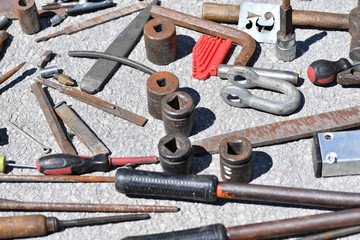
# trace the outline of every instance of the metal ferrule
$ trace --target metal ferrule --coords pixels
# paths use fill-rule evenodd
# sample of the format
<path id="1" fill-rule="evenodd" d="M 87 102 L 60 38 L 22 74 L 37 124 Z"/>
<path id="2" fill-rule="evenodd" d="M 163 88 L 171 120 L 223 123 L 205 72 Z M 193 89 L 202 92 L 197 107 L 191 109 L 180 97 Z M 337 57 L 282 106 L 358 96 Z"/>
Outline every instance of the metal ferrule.
<path id="1" fill-rule="evenodd" d="M 185 136 L 180 134 L 169 134 L 162 138 L 159 142 L 158 146 L 160 163 L 164 172 L 170 173 L 189 174 L 191 173 L 192 161 L 192 152 L 191 143 L 189 139 Z"/>
<path id="2" fill-rule="evenodd" d="M 253 173 L 252 148 L 249 140 L 243 137 L 234 136 L 229 138 L 224 139 L 220 144 L 219 150 L 220 158 L 220 168 L 221 176 L 224 181 L 233 182 L 249 183 L 252 179 Z"/>
<path id="3" fill-rule="evenodd" d="M 186 136 L 190 136 L 194 125 L 194 103 L 192 98 L 189 94 L 179 91 L 166 95 L 163 99 L 162 102 L 162 116 L 165 129 L 167 134 L 174 134 L 178 133 Z"/>
<path id="4" fill-rule="evenodd" d="M 59 73 L 61 71 L 57 68 L 59 67 L 53 66 L 55 67 L 49 67 L 40 69 L 39 72 L 40 76 L 44 78 L 48 78 L 53 76 L 55 73 Z"/>
<path id="5" fill-rule="evenodd" d="M 51 26 L 55 26 L 61 23 L 62 21 L 63 23 L 64 18 L 65 20 L 67 16 L 65 15 L 56 15 L 54 16 L 49 19 Z"/>

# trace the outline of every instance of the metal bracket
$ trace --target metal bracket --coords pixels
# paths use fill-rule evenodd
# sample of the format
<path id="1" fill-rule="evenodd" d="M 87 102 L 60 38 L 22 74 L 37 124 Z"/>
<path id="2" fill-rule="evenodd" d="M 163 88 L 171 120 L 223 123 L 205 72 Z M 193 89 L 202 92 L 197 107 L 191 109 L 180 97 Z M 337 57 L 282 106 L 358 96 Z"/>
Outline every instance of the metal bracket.
<path id="1" fill-rule="evenodd" d="M 277 33 L 280 28 L 280 5 L 267 3 L 259 3 L 243 1 L 240 7 L 240 12 L 238 25 L 238 29 L 247 33 L 253 37 L 257 42 L 262 42 L 275 44 L 277 39 Z"/>

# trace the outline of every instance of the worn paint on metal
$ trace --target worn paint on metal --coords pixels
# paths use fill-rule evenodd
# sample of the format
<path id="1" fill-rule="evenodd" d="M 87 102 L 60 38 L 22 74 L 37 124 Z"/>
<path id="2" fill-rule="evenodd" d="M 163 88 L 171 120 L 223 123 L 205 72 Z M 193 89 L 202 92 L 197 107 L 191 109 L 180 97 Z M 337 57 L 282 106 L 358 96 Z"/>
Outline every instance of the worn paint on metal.
<path id="1" fill-rule="evenodd" d="M 238 44 L 243 48 L 235 60 L 235 65 L 240 65 L 244 66 L 248 63 L 255 52 L 256 46 L 256 41 L 248 34 L 235 28 L 229 27 L 207 20 L 179 12 L 166 8 L 158 6 L 153 6 L 151 10 L 151 16 L 155 18 L 156 17 L 164 17 L 169 19 L 174 22 L 174 24 L 190 29 L 207 34 L 225 39 L 229 39 Z"/>
<path id="2" fill-rule="evenodd" d="M 258 147 L 276 144 L 312 137 L 314 133 L 330 131 L 336 131 L 354 128 L 360 126 L 360 107 L 352 107 L 345 109 L 309 116 L 265 125 L 232 132 L 200 140 L 193 142 L 193 146 L 198 146 L 201 148 L 196 148 L 197 154 L 206 153 L 202 150 L 205 150 L 211 154 L 219 153 L 219 144 L 223 139 L 234 136 L 240 136 L 245 137 L 250 140 L 252 147 Z"/>

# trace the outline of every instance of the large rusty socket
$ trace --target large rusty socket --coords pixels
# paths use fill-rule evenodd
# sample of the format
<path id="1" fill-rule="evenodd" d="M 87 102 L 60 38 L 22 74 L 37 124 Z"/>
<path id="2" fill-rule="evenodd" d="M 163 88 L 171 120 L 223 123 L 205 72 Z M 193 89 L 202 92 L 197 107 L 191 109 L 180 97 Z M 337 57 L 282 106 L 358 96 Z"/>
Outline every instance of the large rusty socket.
<path id="1" fill-rule="evenodd" d="M 232 137 L 223 139 L 220 144 L 219 150 L 220 158 L 220 168 L 221 176 L 224 181 L 231 182 L 235 182 L 248 183 L 252 180 L 253 174 L 252 148 L 250 141 L 247 138 L 234 136 Z"/>
<path id="2" fill-rule="evenodd" d="M 164 137 L 160 140 L 158 145 L 159 157 L 162 168 L 164 172 L 178 174 L 190 174 L 192 169 L 192 152 L 191 143 L 189 139 L 185 136 L 180 134 L 169 134 Z"/>
<path id="3" fill-rule="evenodd" d="M 146 84 L 147 88 L 147 95 L 148 111 L 154 118 L 162 120 L 162 111 L 161 104 L 163 97 L 178 90 L 179 86 L 179 79 L 173 74 L 169 72 L 156 72 L 150 76 L 147 80 Z"/>
<path id="4" fill-rule="evenodd" d="M 149 61 L 155 64 L 160 65 L 166 65 L 176 60 L 177 52 L 176 29 L 174 23 L 168 19 L 164 18 L 155 18 L 146 23 L 144 27 L 144 39 L 146 50 L 147 57 Z"/>
<path id="5" fill-rule="evenodd" d="M 349 34 L 350 32 L 352 38 L 351 39 L 350 47 L 349 56 L 354 62 L 359 62 L 360 60 L 360 7 L 359 3 L 357 8 L 352 9 L 349 15 Z"/>
<path id="6" fill-rule="evenodd" d="M 162 102 L 162 117 L 166 133 L 169 134 L 181 134 L 186 136 L 190 136 L 194 125 L 194 103 L 192 98 L 189 94 L 179 91 L 166 95 L 163 99 Z"/>
<path id="7" fill-rule="evenodd" d="M 17 16 L 20 23 L 21 28 L 24 33 L 29 34 L 29 35 L 34 34 L 40 30 L 40 25 L 39 16 L 35 2 L 35 0 L 15 0 L 15 7 Z"/>

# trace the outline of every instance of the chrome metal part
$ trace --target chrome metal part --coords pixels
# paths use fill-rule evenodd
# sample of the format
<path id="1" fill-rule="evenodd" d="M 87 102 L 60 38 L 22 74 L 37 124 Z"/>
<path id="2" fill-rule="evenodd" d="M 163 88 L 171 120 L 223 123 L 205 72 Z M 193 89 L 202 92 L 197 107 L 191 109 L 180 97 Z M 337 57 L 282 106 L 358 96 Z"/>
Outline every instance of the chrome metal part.
<path id="1" fill-rule="evenodd" d="M 346 175 L 353 175 L 360 174 L 360 151 L 359 147 L 360 143 L 360 130 L 355 131 L 329 132 L 323 133 L 319 133 L 314 135 L 313 147 L 313 158 L 315 177 L 326 177 Z"/>
<path id="2" fill-rule="evenodd" d="M 272 81 L 274 79 L 278 79 L 286 81 L 294 85 L 297 85 L 299 78 L 299 74 L 294 72 L 288 71 L 278 70 L 259 68 L 252 67 L 248 67 L 250 69 L 259 75 L 262 76 L 269 78 L 269 81 Z M 238 66 L 234 65 L 219 64 L 218 69 L 218 77 L 225 79 L 231 78 L 234 79 L 237 75 L 236 70 Z M 257 87 L 254 85 L 245 83 L 241 85 L 244 87 L 247 88 Z M 246 68 L 246 67 L 242 67 L 242 68 Z"/>
<path id="3" fill-rule="evenodd" d="M 43 149 L 44 153 L 48 154 L 49 153 L 53 150 L 52 149 L 48 147 L 41 143 L 29 134 L 24 131 L 24 130 L 20 128 L 9 120 L 5 123 L 10 127 L 14 129 L 23 136 L 34 143 L 39 146 Z"/>
<path id="4" fill-rule="evenodd" d="M 9 21 L 9 20 L 6 16 L 0 15 L 0 30 L 2 30 L 8 25 Z"/>
<path id="5" fill-rule="evenodd" d="M 299 106 L 301 102 L 301 96 L 299 90 L 294 86 L 288 82 L 280 80 L 269 81 L 268 78 L 259 75 L 250 69 L 239 66 L 239 67 L 231 69 L 229 72 L 229 81 L 234 85 L 225 86 L 220 90 L 220 94 L 224 102 L 232 106 L 241 108 L 248 107 L 278 115 L 288 115 L 295 111 Z M 277 102 L 255 96 L 245 89 L 248 85 L 249 84 L 258 87 L 280 92 L 286 95 L 286 99 L 281 102 Z M 244 88 L 242 81 L 235 81 L 234 76 L 242 76 L 246 79 Z"/>
<path id="6" fill-rule="evenodd" d="M 54 16 L 49 19 L 51 26 L 55 26 L 59 24 L 64 21 L 67 17 L 66 15 L 56 15 Z"/>
<path id="7" fill-rule="evenodd" d="M 109 154 L 110 152 L 109 150 L 102 142 L 94 133 L 78 116 L 64 101 L 54 107 L 55 112 L 74 133 L 80 140 L 90 151 L 93 155 L 104 154 Z"/>
<path id="8" fill-rule="evenodd" d="M 49 67 L 40 69 L 39 72 L 40 76 L 44 78 L 48 78 L 53 76 L 55 73 L 59 73 L 60 71 L 61 70 L 57 68 L 59 67 L 54 66 L 53 67 Z"/>
<path id="9" fill-rule="evenodd" d="M 259 3 L 247 1 L 242 1 L 240 5 L 239 20 L 238 25 L 238 29 L 247 33 L 250 35 L 258 42 L 270 43 L 275 44 L 277 39 L 277 33 L 280 28 L 280 12 L 278 4 L 264 3 Z"/>

